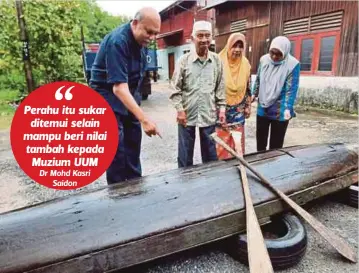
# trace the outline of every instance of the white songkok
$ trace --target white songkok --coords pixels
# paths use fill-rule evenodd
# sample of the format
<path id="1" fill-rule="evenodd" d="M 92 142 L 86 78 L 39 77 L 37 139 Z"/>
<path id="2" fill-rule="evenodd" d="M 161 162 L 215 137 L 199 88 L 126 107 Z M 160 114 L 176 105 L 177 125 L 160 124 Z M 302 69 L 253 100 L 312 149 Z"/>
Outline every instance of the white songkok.
<path id="1" fill-rule="evenodd" d="M 198 31 L 209 31 L 212 35 L 212 26 L 210 22 L 206 21 L 198 21 L 194 23 L 193 28 L 192 35 L 194 38 L 197 32 Z"/>

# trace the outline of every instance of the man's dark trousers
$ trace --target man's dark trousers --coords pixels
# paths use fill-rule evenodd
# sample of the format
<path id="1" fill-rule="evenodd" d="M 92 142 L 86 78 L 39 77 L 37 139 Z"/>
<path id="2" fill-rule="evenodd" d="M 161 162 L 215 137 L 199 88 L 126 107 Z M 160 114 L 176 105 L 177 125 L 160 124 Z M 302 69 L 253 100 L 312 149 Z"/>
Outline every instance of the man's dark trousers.
<path id="1" fill-rule="evenodd" d="M 185 127 L 179 124 L 178 127 L 178 167 L 192 166 L 193 164 L 194 147 L 195 143 L 195 138 L 196 126 L 189 126 Z M 203 163 L 218 160 L 215 142 L 211 139 L 210 135 L 215 132 L 215 125 L 211 126 L 205 127 L 200 127 L 199 130 L 200 137 L 201 153 Z"/>
<path id="2" fill-rule="evenodd" d="M 127 115 L 123 115 L 115 113 L 117 119 L 118 127 L 119 139 L 119 143 L 116 154 L 113 161 L 110 166 L 107 170 L 106 175 L 108 184 L 112 184 L 123 181 L 138 177 L 142 175 L 140 156 L 142 133 L 141 125 L 139 121 L 130 113 Z"/>

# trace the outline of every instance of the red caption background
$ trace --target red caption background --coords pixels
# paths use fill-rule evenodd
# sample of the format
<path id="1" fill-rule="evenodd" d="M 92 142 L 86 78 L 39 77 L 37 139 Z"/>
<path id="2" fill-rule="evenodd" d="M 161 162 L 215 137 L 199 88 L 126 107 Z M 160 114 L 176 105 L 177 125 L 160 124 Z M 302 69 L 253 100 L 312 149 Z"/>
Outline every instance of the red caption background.
<path id="1" fill-rule="evenodd" d="M 49 188 L 64 190 L 77 189 L 95 181 L 104 173 L 111 163 L 115 155 L 118 144 L 118 130 L 116 118 L 111 108 L 102 96 L 87 86 L 72 82 L 55 82 L 41 87 L 29 94 L 17 109 L 12 122 L 10 135 L 12 148 L 15 158 L 22 169 L 32 180 Z"/>

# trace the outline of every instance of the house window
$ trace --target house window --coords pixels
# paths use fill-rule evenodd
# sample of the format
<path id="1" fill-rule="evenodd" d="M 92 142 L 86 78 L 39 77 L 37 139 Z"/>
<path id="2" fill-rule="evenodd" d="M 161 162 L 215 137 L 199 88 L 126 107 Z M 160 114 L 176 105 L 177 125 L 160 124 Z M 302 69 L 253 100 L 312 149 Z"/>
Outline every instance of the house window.
<path id="1" fill-rule="evenodd" d="M 340 36 L 343 17 L 343 11 L 337 11 L 329 13 L 316 15 L 284 22 L 283 33 L 291 40 L 291 54 L 301 62 L 301 74 L 307 74 L 334 75 L 337 68 L 337 59 L 339 54 Z"/>
<path id="2" fill-rule="evenodd" d="M 319 59 L 319 71 L 331 71 L 332 69 L 333 58 L 335 46 L 335 41 L 336 37 L 334 36 L 328 36 L 330 37 L 325 37 L 321 38 L 320 56 Z"/>
<path id="3" fill-rule="evenodd" d="M 301 67 L 301 71 L 311 71 L 312 69 L 313 49 L 313 39 L 303 39 L 301 45 L 301 52 L 300 57 Z"/>
<path id="4" fill-rule="evenodd" d="M 290 53 L 293 57 L 295 54 L 295 42 L 293 41 L 291 41 L 291 46 Z"/>
<path id="5" fill-rule="evenodd" d="M 230 32 L 245 32 L 247 25 L 247 19 L 244 19 L 240 20 L 231 22 L 230 27 Z"/>
<path id="6" fill-rule="evenodd" d="M 319 31 L 329 30 L 340 30 L 342 22 L 343 16 L 343 11 L 338 11 L 329 13 L 312 16 L 293 20 L 286 21 L 284 22 L 283 33 L 284 35 L 288 35 L 301 34 Z"/>
<path id="7" fill-rule="evenodd" d="M 334 75 L 337 68 L 337 62 L 340 46 L 340 31 L 330 31 L 328 32 L 320 32 L 311 34 L 293 35 L 288 37 L 291 42 L 291 54 L 301 62 L 301 74 L 318 75 Z"/>

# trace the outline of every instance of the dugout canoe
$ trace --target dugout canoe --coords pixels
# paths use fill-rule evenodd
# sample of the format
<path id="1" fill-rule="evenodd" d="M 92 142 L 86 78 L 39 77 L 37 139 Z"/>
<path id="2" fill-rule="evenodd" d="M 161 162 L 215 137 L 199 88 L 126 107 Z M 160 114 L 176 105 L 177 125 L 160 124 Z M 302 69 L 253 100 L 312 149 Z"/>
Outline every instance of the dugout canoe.
<path id="1" fill-rule="evenodd" d="M 0 272 L 5 273 L 23 272 L 44 273 L 111 272 L 228 237 L 245 230 L 245 208 L 237 161 L 232 159 L 154 174 L 113 186 L 108 186 L 0 214 Z M 297 146 L 276 150 L 246 155 L 245 159 L 249 162 L 271 182 L 301 205 L 357 183 L 358 159 L 357 151 L 343 144 L 324 144 L 320 145 Z M 248 170 L 248 178 L 251 192 L 257 215 L 262 223 L 270 216 L 284 211 L 289 208 L 270 191 L 261 185 Z"/>

